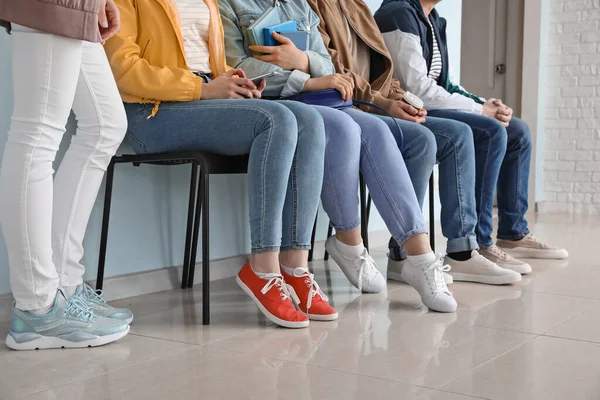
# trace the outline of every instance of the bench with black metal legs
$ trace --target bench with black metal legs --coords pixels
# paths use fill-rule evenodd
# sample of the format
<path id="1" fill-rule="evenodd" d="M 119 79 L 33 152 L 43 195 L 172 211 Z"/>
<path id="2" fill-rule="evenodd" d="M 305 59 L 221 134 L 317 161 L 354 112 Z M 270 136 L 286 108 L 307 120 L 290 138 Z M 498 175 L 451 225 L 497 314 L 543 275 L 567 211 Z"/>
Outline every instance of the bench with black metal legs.
<path id="1" fill-rule="evenodd" d="M 193 288 L 200 223 L 202 218 L 202 284 L 203 324 L 207 326 L 210 322 L 210 295 L 209 291 L 210 277 L 209 199 L 210 175 L 223 174 L 241 174 L 247 172 L 248 156 L 222 156 L 209 153 L 191 152 L 114 156 L 107 170 L 106 186 L 97 279 L 96 288 L 102 290 L 106 258 L 107 244 L 115 164 L 130 163 L 136 166 L 147 164 L 167 166 L 187 164 L 192 164 L 188 209 L 182 280 L 181 288 Z"/>
<path id="2" fill-rule="evenodd" d="M 372 199 L 369 193 L 365 205 L 366 185 L 361 174 L 360 183 L 361 217 L 361 233 L 365 247 L 365 248 L 369 249 L 368 231 L 368 225 L 370 217 L 370 213 L 372 204 Z M 434 174 L 432 173 L 429 182 L 429 226 L 430 246 L 435 253 L 435 217 Z M 311 249 L 309 252 L 309 261 L 313 261 L 313 252 L 315 240 L 317 224 L 317 220 L 315 220 L 311 241 Z M 330 224 L 328 227 L 327 238 L 331 236 L 333 232 L 333 229 Z M 324 260 L 328 260 L 329 256 L 328 252 L 325 249 Z"/>

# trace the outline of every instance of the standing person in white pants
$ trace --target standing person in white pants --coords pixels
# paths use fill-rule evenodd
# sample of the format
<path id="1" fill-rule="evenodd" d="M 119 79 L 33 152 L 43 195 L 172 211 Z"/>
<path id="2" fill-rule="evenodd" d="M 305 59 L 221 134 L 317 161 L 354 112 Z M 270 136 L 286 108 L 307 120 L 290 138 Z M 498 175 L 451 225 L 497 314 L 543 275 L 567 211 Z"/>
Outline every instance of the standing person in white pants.
<path id="1" fill-rule="evenodd" d="M 106 169 L 126 133 L 127 123 L 123 105 L 101 43 L 119 31 L 119 11 L 111 0 L 45 0 L 3 0 L 0 6 L 0 20 L 13 35 L 13 67 L 14 109 L 0 176 L 0 219 L 9 256 L 11 286 L 15 300 L 12 322 L 6 340 L 8 347 L 18 350 L 85 347 L 102 345 L 119 339 L 127 334 L 133 316 L 130 310 L 113 308 L 107 305 L 100 292 L 96 292 L 83 282 L 84 267 L 80 264 L 83 254 L 83 239 L 91 212 Z M 77 119 L 77 131 L 53 180 L 53 162 L 65 131 L 65 126 L 72 109 Z"/>

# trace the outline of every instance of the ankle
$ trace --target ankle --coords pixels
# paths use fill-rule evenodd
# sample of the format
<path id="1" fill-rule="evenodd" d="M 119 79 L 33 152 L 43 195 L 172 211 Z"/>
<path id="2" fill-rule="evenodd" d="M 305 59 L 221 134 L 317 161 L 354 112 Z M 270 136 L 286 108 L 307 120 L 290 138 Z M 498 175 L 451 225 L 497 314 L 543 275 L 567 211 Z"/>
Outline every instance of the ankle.
<path id="1" fill-rule="evenodd" d="M 424 265 L 428 265 L 432 263 L 436 260 L 436 255 L 432 252 L 427 252 L 427 253 L 419 255 L 413 255 L 415 256 L 409 255 L 407 258 L 408 262 L 412 265 L 416 267 L 422 266 Z"/>
<path id="2" fill-rule="evenodd" d="M 464 251 L 448 253 L 447 256 L 456 261 L 466 261 L 470 259 L 471 259 L 471 254 L 472 250 L 467 250 L 469 251 Z"/>
<path id="3" fill-rule="evenodd" d="M 304 266 L 298 267 L 289 267 L 285 265 L 281 264 L 281 270 L 286 274 L 292 276 L 294 276 L 294 272 L 299 269 L 303 271 L 308 271 L 308 267 Z"/>
<path id="4" fill-rule="evenodd" d="M 338 242 L 350 246 L 355 246 L 362 245 L 362 239 L 360 231 L 360 226 L 350 231 L 336 231 L 335 236 Z"/>
<path id="5" fill-rule="evenodd" d="M 279 254 L 276 252 L 264 252 L 266 253 L 253 254 L 250 258 L 250 265 L 252 270 L 256 273 L 260 273 L 264 274 L 271 273 L 280 273 Z"/>
<path id="6" fill-rule="evenodd" d="M 354 259 L 362 255 L 365 250 L 364 244 L 363 244 L 362 240 L 356 245 L 350 245 L 342 242 L 336 238 L 335 244 L 337 248 L 344 257 L 350 259 Z"/>

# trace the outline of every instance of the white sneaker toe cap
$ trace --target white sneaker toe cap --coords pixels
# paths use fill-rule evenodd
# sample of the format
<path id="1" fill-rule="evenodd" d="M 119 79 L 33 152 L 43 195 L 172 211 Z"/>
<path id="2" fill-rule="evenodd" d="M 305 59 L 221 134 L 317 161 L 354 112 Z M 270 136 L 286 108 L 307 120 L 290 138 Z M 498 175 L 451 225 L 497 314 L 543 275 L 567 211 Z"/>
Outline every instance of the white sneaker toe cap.
<path id="1" fill-rule="evenodd" d="M 363 282 L 362 289 L 362 293 L 379 293 L 383 291 L 386 287 L 387 283 L 385 277 L 381 273 L 377 273 L 370 282 Z"/>
<path id="2" fill-rule="evenodd" d="M 443 293 L 438 293 L 431 297 L 425 298 L 424 296 L 422 299 L 423 302 L 430 310 L 445 313 L 451 313 L 456 311 L 457 307 L 457 303 L 453 296 L 448 292 L 441 292 Z"/>

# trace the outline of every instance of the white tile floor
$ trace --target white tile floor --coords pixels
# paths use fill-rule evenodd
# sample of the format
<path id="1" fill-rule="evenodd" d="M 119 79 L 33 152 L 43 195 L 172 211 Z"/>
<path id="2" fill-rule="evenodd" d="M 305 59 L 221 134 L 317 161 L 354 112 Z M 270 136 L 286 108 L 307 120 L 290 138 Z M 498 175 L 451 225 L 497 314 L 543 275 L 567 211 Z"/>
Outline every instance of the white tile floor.
<path id="1" fill-rule="evenodd" d="M 189 291 L 174 290 L 118 301 L 119 306 L 131 306 L 136 315 L 130 335 L 115 344 L 96 349 L 25 352 L 13 352 L 0 345 L 0 399 L 87 399 L 162 399 L 351 400 L 377 399 L 462 400 L 477 398 L 491 399 L 560 400 L 600 399 L 600 266 L 591 252 L 598 244 L 600 216 L 530 216 L 530 222 L 538 237 L 567 247 L 571 254 L 569 261 L 531 261 L 535 271 L 518 285 L 499 287 L 462 283 L 450 285 L 460 307 L 455 315 L 431 313 L 421 306 L 417 293 L 406 285 L 390 282 L 387 293 L 360 296 L 333 262 L 316 261 L 312 265 L 320 284 L 340 313 L 339 322 L 314 323 L 306 330 L 288 330 L 277 328 L 267 322 L 231 279 L 215 282 L 212 287 L 212 326 L 201 326 L 201 297 L 199 288 Z M 373 253 L 381 269 L 386 269 L 385 249 L 375 249 Z M 0 333 L 8 329 L 8 310 L 0 310 Z"/>

